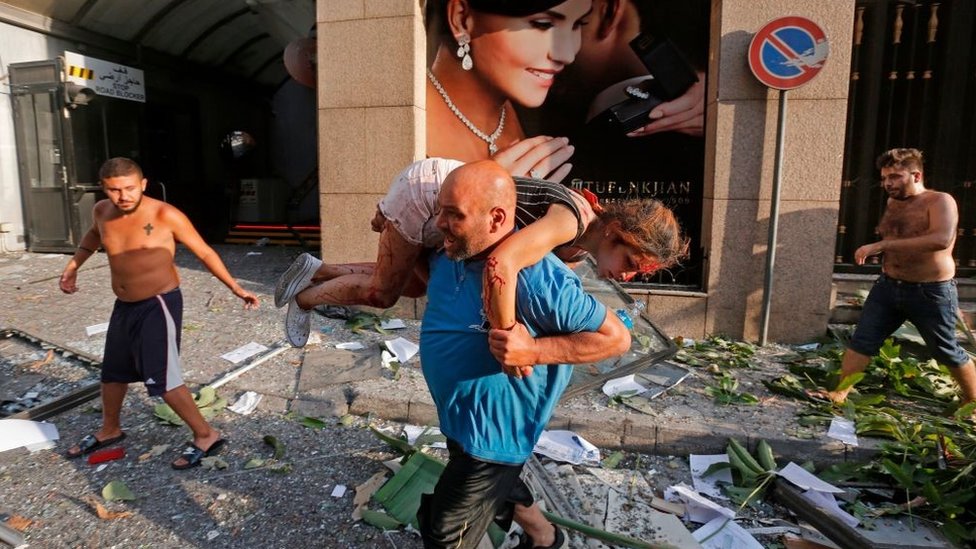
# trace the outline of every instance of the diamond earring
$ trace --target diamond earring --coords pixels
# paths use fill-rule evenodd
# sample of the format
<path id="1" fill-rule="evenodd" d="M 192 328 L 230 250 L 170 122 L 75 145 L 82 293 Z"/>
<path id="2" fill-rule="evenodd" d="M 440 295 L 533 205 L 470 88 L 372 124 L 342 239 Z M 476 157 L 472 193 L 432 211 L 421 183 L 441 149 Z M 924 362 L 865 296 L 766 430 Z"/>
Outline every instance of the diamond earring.
<path id="1" fill-rule="evenodd" d="M 470 37 L 465 34 L 458 37 L 458 47 L 456 54 L 461 61 L 462 68 L 466 71 L 470 71 L 473 67 L 473 62 L 470 56 Z"/>

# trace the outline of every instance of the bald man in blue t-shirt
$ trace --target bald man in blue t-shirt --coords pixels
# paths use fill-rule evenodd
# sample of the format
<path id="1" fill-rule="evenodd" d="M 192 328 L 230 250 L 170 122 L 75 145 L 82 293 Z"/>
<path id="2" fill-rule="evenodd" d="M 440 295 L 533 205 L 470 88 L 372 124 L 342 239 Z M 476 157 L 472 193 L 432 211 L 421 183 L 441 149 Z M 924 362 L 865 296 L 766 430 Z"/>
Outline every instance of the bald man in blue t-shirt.
<path id="1" fill-rule="evenodd" d="M 438 197 L 440 212 L 437 223 L 444 236 L 444 249 L 432 254 L 429 263 L 428 302 L 422 325 L 420 346 L 423 371 L 436 406 L 442 432 L 447 436 L 450 460 L 432 495 L 426 496 L 418 516 L 425 547 L 475 547 L 495 515 L 514 517 L 528 534 L 528 547 L 560 547 L 563 535 L 543 517 L 519 475 L 571 377 L 571 363 L 588 363 L 624 353 L 630 346 L 630 333 L 615 315 L 607 313 L 606 307 L 584 291 L 578 278 L 552 254 L 520 273 L 517 280 L 499 282 L 517 284 L 518 323 L 510 330 L 489 330 L 482 304 L 482 282 L 486 264 L 491 265 L 490 251 L 513 232 L 516 197 L 512 178 L 495 162 L 483 161 L 463 166 L 450 174 Z M 502 364 L 509 372 L 528 372 L 525 376 L 507 375 Z"/>

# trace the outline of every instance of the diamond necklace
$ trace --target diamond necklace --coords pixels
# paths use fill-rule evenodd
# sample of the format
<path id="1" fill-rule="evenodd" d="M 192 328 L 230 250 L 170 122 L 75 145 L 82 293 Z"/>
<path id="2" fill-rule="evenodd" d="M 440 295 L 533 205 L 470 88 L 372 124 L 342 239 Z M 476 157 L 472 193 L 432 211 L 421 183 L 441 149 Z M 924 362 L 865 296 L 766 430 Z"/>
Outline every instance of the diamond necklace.
<path id="1" fill-rule="evenodd" d="M 494 155 L 498 149 L 495 143 L 500 136 L 504 128 L 506 114 L 506 110 L 503 103 L 498 125 L 494 132 L 490 136 L 479 129 L 459 110 L 429 68 L 426 75 L 445 102 L 448 107 L 459 120 L 473 133 L 488 144 L 488 150 L 490 155 Z"/>

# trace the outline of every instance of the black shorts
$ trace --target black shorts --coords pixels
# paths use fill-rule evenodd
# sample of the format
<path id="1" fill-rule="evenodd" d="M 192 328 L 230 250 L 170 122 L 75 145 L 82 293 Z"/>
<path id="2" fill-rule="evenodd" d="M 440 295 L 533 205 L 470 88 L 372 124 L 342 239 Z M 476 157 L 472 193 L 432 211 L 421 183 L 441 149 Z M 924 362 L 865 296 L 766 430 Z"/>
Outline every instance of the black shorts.
<path id="1" fill-rule="evenodd" d="M 137 302 L 116 301 L 109 324 L 102 364 L 101 382 L 124 383 L 143 382 L 150 396 L 158 396 L 183 384 L 179 353 L 183 303 L 181 291 L 177 288 L 168 292 Z"/>
<path id="2" fill-rule="evenodd" d="M 423 494 L 418 516 L 420 530 L 425 548 L 475 548 L 493 520 L 506 531 L 510 528 L 515 503 L 530 507 L 534 501 L 530 491 L 520 477 L 523 465 L 509 465 L 486 462 L 469 455 L 453 440 L 448 439 L 449 460 L 432 494 Z"/>

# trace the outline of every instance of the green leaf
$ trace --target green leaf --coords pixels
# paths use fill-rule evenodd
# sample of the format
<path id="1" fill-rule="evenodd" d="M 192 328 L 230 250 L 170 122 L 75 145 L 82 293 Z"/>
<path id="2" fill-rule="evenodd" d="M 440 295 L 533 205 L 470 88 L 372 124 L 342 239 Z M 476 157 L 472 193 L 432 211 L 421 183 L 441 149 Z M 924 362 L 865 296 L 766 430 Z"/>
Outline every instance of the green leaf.
<path id="1" fill-rule="evenodd" d="M 317 429 L 322 429 L 326 427 L 326 423 L 320 419 L 312 417 L 304 416 L 299 419 L 299 423 L 303 426 L 308 428 Z"/>
<path id="2" fill-rule="evenodd" d="M 216 399 L 216 392 L 214 388 L 210 386 L 204 386 L 199 391 L 195 398 L 196 404 L 198 408 L 206 407 L 214 403 Z"/>
<path id="3" fill-rule="evenodd" d="M 351 414 L 344 414 L 339 420 L 339 424 L 343 426 L 348 427 L 354 425 L 356 420 L 356 416 Z"/>
<path id="4" fill-rule="evenodd" d="M 199 409 L 200 413 L 205 419 L 210 420 L 224 409 L 227 405 L 227 400 L 221 397 L 218 397 L 208 405 Z"/>
<path id="5" fill-rule="evenodd" d="M 117 480 L 112 480 L 102 488 L 102 496 L 106 501 L 123 500 L 133 500 L 137 499 L 135 494 L 130 490 L 124 482 Z"/>
<path id="6" fill-rule="evenodd" d="M 896 482 L 903 488 L 910 490 L 914 487 L 914 482 L 911 473 L 905 471 L 902 466 L 898 465 L 888 458 L 882 458 L 881 463 L 884 470 L 895 479 Z"/>
<path id="7" fill-rule="evenodd" d="M 363 520 L 369 524 L 385 531 L 391 530 L 395 530 L 404 525 L 396 520 L 396 519 L 385 513 L 363 508 L 360 512 Z"/>
<path id="8" fill-rule="evenodd" d="M 271 435 L 265 435 L 263 438 L 263 442 L 268 445 L 272 447 L 274 451 L 273 455 L 273 459 L 279 460 L 285 455 L 286 449 L 284 445 L 275 437 Z"/>
<path id="9" fill-rule="evenodd" d="M 613 469 L 617 467 L 624 456 L 623 452 L 619 451 L 616 451 L 601 461 L 601 466 L 606 469 Z"/>
<path id="10" fill-rule="evenodd" d="M 953 418 L 961 420 L 966 420 L 972 417 L 976 411 L 976 401 L 972 401 L 960 407 L 953 413 Z"/>
<path id="11" fill-rule="evenodd" d="M 185 425 L 185 423 L 167 403 L 159 403 L 154 408 L 154 416 L 158 418 L 162 422 L 170 425 L 179 426 Z"/>
<path id="12" fill-rule="evenodd" d="M 731 463 L 727 462 L 716 462 L 709 466 L 706 470 L 701 473 L 701 477 L 707 477 L 713 474 L 723 470 L 731 469 L 732 467 Z"/>
<path id="13" fill-rule="evenodd" d="M 971 541 L 976 540 L 976 532 L 969 531 L 967 528 L 955 520 L 949 519 L 943 524 L 942 533 L 946 535 L 953 543 L 960 544 L 964 541 Z"/>
<path id="14" fill-rule="evenodd" d="M 281 463 L 281 464 L 270 466 L 267 469 L 272 472 L 280 474 L 288 474 L 293 470 L 292 464 L 288 463 Z"/>
<path id="15" fill-rule="evenodd" d="M 258 468 L 262 467 L 266 464 L 266 460 L 261 458 L 251 458 L 243 465 L 243 469 L 246 470 Z"/>
<path id="16" fill-rule="evenodd" d="M 858 372 L 847 376 L 843 378 L 837 386 L 837 390 L 840 391 L 848 389 L 852 387 L 857 383 L 863 380 L 866 375 L 862 372 Z"/>
<path id="17" fill-rule="evenodd" d="M 414 447 L 402 439 L 396 438 L 380 431 L 372 425 L 369 425 L 369 429 L 381 440 L 385 442 L 392 447 L 404 454 L 411 454 L 415 451 Z"/>

